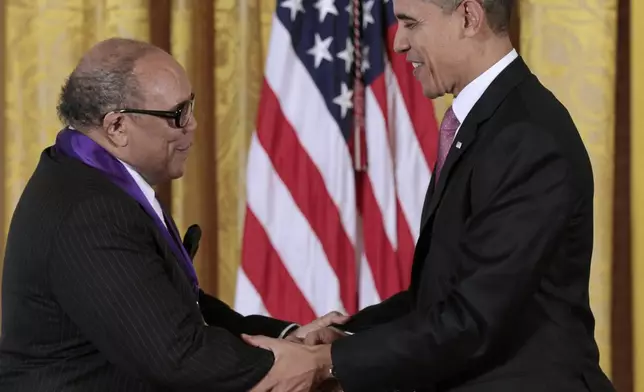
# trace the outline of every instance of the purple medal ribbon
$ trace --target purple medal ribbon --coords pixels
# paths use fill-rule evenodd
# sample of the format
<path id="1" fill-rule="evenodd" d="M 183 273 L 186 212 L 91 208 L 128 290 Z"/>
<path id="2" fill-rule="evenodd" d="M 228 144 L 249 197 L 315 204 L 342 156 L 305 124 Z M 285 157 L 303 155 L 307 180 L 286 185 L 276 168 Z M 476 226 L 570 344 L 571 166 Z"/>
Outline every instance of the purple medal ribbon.
<path id="1" fill-rule="evenodd" d="M 141 190 L 122 163 L 115 158 L 89 137 L 73 129 L 66 128 L 58 133 L 54 148 L 63 155 L 74 158 L 102 172 L 115 184 L 137 201 L 154 221 L 157 227 L 167 241 L 189 280 L 196 295 L 198 292 L 198 279 L 191 258 L 181 242 L 180 236 L 172 220 L 164 214 L 168 227 L 164 225 Z"/>

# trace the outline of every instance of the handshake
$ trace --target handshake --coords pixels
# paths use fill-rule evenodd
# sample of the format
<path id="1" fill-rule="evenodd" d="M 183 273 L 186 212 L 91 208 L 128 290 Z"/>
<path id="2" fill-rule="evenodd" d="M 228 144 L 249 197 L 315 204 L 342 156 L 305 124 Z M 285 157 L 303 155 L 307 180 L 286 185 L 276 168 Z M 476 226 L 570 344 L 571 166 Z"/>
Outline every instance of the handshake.
<path id="1" fill-rule="evenodd" d="M 250 392 L 261 392 L 265 391 L 278 392 L 336 392 L 341 390 L 337 381 L 332 377 L 331 348 L 331 343 L 347 334 L 333 327 L 332 324 L 343 324 L 350 318 L 337 312 L 331 312 L 307 324 L 296 329 L 283 339 L 276 339 L 263 336 L 254 336 L 242 335 L 243 340 L 249 344 L 272 352 L 275 360 L 273 366 L 266 376 L 253 388 Z M 183 245 L 192 260 L 196 256 L 201 236 L 201 228 L 197 225 L 191 225 L 186 232 L 183 241 Z"/>
<path id="2" fill-rule="evenodd" d="M 276 339 L 263 336 L 242 336 L 245 342 L 251 345 L 271 351 L 275 359 L 273 366 L 267 374 L 251 391 L 256 392 L 270 391 L 275 392 L 306 392 L 310 391 L 323 392 L 334 392 L 341 391 L 338 381 L 334 379 L 332 372 L 331 349 L 331 342 L 348 335 L 331 324 L 344 324 L 349 318 L 337 312 L 332 312 L 306 325 L 298 328 L 283 339 Z"/>

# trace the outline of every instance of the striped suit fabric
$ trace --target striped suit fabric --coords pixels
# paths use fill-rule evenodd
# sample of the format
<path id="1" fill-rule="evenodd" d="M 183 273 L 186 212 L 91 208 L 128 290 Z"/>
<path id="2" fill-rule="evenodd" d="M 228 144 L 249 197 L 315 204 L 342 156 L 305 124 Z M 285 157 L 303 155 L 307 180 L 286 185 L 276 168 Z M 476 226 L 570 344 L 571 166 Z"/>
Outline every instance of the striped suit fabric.
<path id="1" fill-rule="evenodd" d="M 95 169 L 73 159 L 59 156 L 51 147 L 44 152 L 16 207 L 8 235 L 4 266 L 2 293 L 2 334 L 0 342 L 0 391 L 245 391 L 257 383 L 270 369 L 274 360 L 271 353 L 245 344 L 240 338 L 240 333 L 261 334 L 276 337 L 291 323 L 262 316 L 242 316 L 217 299 L 201 291 L 198 299 L 164 237 L 139 204 Z"/>

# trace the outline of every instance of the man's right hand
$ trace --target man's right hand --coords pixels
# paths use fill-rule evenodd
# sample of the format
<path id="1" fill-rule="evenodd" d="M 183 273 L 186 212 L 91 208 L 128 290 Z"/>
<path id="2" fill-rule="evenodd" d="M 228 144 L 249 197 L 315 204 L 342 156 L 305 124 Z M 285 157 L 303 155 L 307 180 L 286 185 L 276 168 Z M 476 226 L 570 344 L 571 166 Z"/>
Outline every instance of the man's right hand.
<path id="1" fill-rule="evenodd" d="M 343 337 L 348 336 L 348 334 L 334 327 L 330 326 L 329 327 L 321 328 L 317 330 L 311 332 L 306 335 L 303 341 L 304 344 L 310 346 L 312 345 L 329 344 Z"/>
<path id="2" fill-rule="evenodd" d="M 242 335 L 243 340 L 247 343 L 273 352 L 275 359 L 274 365 L 265 377 L 250 392 L 273 392 L 277 391 L 290 392 L 308 392 L 316 389 L 320 386 L 329 386 L 331 362 L 330 346 L 319 345 L 313 348 L 283 340 L 274 339 L 262 336 L 250 336 Z"/>

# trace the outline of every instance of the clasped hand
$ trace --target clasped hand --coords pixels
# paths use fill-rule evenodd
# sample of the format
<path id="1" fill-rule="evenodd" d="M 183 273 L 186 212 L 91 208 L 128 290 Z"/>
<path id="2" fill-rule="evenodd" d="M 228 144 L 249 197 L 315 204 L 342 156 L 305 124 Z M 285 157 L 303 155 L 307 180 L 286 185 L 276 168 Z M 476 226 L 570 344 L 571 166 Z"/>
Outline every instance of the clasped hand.
<path id="1" fill-rule="evenodd" d="M 275 359 L 273 366 L 269 372 L 251 391 L 256 392 L 262 392 L 267 391 L 276 392 L 341 391 L 338 384 L 331 376 L 331 343 L 346 334 L 331 326 L 331 324 L 343 324 L 349 318 L 337 312 L 332 312 L 306 325 L 301 327 L 284 339 L 275 339 L 263 336 L 242 336 L 247 343 L 257 347 L 272 351 Z"/>

